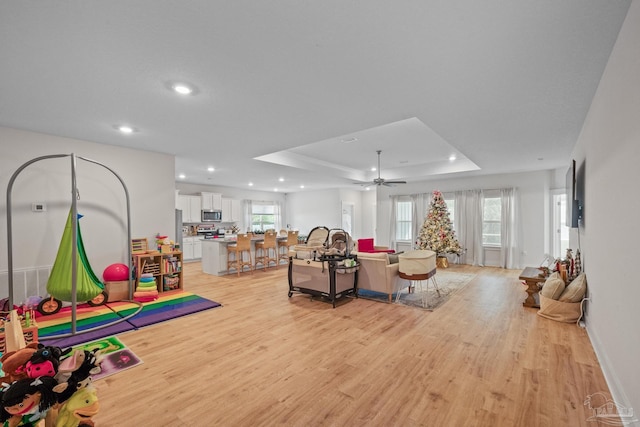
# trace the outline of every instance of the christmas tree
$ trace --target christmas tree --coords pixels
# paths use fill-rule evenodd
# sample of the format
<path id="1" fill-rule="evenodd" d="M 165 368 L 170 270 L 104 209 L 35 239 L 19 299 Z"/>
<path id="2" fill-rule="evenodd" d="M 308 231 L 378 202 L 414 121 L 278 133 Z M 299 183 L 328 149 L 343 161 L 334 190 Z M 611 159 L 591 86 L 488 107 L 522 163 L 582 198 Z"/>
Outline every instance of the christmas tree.
<path id="1" fill-rule="evenodd" d="M 432 250 L 439 256 L 449 253 L 460 254 L 462 250 L 456 237 L 452 225 L 447 207 L 441 192 L 436 190 L 433 193 L 429 209 L 417 240 L 417 245 L 420 250 Z"/>

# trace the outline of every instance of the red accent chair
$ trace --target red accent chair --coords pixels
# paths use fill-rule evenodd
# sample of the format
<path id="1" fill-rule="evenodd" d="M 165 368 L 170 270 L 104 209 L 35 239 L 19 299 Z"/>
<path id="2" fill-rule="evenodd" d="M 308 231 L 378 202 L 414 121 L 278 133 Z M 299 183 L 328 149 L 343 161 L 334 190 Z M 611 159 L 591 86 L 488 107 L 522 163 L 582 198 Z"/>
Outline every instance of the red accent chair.
<path id="1" fill-rule="evenodd" d="M 380 246 L 374 246 L 374 238 L 367 238 L 365 239 L 358 239 L 358 243 L 357 250 L 358 252 L 375 253 L 395 253 L 395 250 Z"/>

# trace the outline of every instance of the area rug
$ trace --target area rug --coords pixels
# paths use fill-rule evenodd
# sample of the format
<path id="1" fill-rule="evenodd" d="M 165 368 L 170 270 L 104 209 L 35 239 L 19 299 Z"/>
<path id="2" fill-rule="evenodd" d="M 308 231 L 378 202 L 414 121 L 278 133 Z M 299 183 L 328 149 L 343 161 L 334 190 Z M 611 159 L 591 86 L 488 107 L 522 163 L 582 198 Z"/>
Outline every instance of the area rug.
<path id="1" fill-rule="evenodd" d="M 114 336 L 110 336 L 105 338 L 93 341 L 73 347 L 73 350 L 84 350 L 91 351 L 98 348 L 103 359 L 100 365 L 101 371 L 91 376 L 93 381 L 101 379 L 142 364 L 142 360 L 118 338 Z"/>
<path id="2" fill-rule="evenodd" d="M 106 304 L 98 307 L 91 307 L 85 304 L 78 305 L 76 312 L 76 335 L 63 338 L 46 339 L 49 337 L 64 334 L 71 332 L 71 308 L 67 307 L 53 315 L 37 317 L 39 342 L 60 347 L 67 347 L 128 331 L 138 329 L 142 327 L 221 306 L 219 303 L 209 300 L 188 292 L 171 292 L 162 294 L 157 300 L 144 303 L 142 311 L 128 320 L 93 331 L 83 333 L 79 332 L 112 322 L 127 316 L 137 309 L 137 305 L 127 302 L 120 301 Z"/>
<path id="3" fill-rule="evenodd" d="M 424 309 L 432 311 L 441 306 L 456 292 L 465 287 L 475 276 L 475 274 L 457 273 L 439 269 L 435 277 L 440 292 L 436 292 L 432 280 L 429 280 L 428 287 L 426 281 L 423 281 L 421 285 L 416 283 L 413 292 L 409 293 L 407 288 L 403 289 L 400 294 L 397 304 Z M 380 293 L 367 290 L 358 290 L 358 296 L 364 298 L 378 301 L 388 303 L 388 299 L 387 294 Z M 426 299 L 427 305 L 423 307 L 423 296 L 426 291 Z M 393 299 L 392 303 L 396 303 L 396 294 L 393 294 Z"/>

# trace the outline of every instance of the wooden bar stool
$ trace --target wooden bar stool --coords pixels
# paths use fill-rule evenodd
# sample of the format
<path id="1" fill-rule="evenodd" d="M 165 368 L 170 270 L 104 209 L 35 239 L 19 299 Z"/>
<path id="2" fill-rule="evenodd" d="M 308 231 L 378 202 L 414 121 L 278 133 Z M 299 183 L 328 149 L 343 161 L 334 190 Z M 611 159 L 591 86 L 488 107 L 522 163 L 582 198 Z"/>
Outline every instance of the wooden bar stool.
<path id="1" fill-rule="evenodd" d="M 290 247 L 294 246 L 298 244 L 298 231 L 293 231 L 289 230 L 287 234 L 287 240 L 278 241 L 278 257 L 279 261 L 284 259 L 287 263 L 289 259 L 289 253 Z"/>
<path id="2" fill-rule="evenodd" d="M 227 245 L 227 269 L 235 268 L 238 275 L 244 270 L 244 266 L 248 266 L 251 273 L 253 273 L 253 266 L 251 254 L 251 236 L 248 234 L 238 234 L 236 244 L 231 244 Z M 248 260 L 244 259 L 245 251 L 248 256 Z M 231 257 L 232 253 L 235 257 Z"/>
<path id="3" fill-rule="evenodd" d="M 255 247 L 255 262 L 254 269 L 257 269 L 258 263 L 262 264 L 264 271 L 273 261 L 277 270 L 279 259 L 276 238 L 276 233 L 272 231 L 267 231 L 264 235 L 264 240 L 261 242 L 256 242 Z"/>

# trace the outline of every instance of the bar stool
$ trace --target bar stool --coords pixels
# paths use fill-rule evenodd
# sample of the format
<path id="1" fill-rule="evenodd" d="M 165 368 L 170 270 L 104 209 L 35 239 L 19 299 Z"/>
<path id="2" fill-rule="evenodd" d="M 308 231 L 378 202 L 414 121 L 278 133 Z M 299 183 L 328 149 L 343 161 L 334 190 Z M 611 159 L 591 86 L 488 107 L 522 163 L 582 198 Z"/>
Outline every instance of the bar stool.
<path id="1" fill-rule="evenodd" d="M 298 244 L 298 231 L 289 230 L 287 234 L 287 239 L 278 241 L 278 263 L 280 260 L 284 260 L 288 263 L 289 257 L 289 253 L 290 247 L 294 246 Z"/>
<path id="2" fill-rule="evenodd" d="M 419 284 L 422 300 L 422 304 L 424 308 L 428 308 L 428 294 L 429 278 L 433 283 L 434 288 L 440 297 L 440 292 L 435 278 L 436 270 L 436 253 L 429 250 L 411 250 L 398 255 L 399 266 L 398 267 L 398 274 L 400 278 L 411 281 L 412 285 L 417 282 Z M 400 295 L 400 289 L 396 294 L 396 303 L 399 299 Z M 425 289 L 422 288 L 423 281 L 425 284 Z"/>
<path id="3" fill-rule="evenodd" d="M 237 234 L 237 243 L 227 245 L 227 269 L 235 268 L 238 275 L 243 271 L 245 266 L 249 266 L 249 271 L 253 274 L 251 251 L 251 236 L 248 234 Z M 248 255 L 248 261 L 245 261 L 244 257 L 245 251 Z M 233 253 L 234 257 L 230 258 Z"/>
<path id="4" fill-rule="evenodd" d="M 274 262 L 277 270 L 279 260 L 276 239 L 276 233 L 272 231 L 269 231 L 264 233 L 264 241 L 255 243 L 255 260 L 254 269 L 257 269 L 257 264 L 262 264 L 265 271 L 271 262 Z"/>

